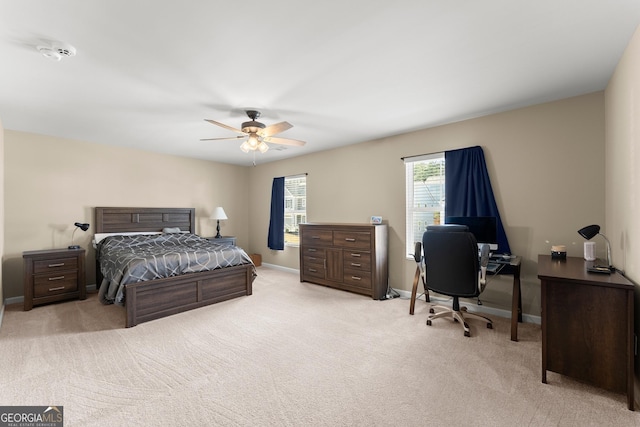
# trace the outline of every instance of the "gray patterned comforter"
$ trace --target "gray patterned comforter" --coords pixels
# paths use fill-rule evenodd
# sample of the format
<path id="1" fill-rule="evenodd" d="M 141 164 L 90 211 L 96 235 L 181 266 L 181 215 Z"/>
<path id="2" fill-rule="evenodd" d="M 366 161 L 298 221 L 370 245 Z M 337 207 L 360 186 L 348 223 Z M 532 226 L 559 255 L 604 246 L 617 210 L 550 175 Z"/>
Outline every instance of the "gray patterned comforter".
<path id="1" fill-rule="evenodd" d="M 96 256 L 100 263 L 100 268 L 104 278 L 99 291 L 99 298 L 102 303 L 124 305 L 124 285 L 131 283 L 204 271 L 231 266 L 252 263 L 250 258 L 243 249 L 227 244 L 220 244 L 193 234 L 156 234 L 158 235 L 109 236 L 98 243 Z"/>

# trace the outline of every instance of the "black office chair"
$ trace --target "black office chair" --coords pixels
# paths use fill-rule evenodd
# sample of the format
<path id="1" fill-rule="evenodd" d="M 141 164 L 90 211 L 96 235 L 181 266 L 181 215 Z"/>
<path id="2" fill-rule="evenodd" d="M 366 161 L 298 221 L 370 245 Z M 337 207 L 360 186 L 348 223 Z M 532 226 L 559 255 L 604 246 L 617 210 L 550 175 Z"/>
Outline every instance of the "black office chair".
<path id="1" fill-rule="evenodd" d="M 471 298 L 479 296 L 486 285 L 486 269 L 489 259 L 489 245 L 482 245 L 479 261 L 478 246 L 474 235 L 468 231 L 467 226 L 451 224 L 429 226 L 424 234 L 422 243 L 426 268 L 426 278 L 427 288 L 437 293 L 453 297 L 453 306 L 431 305 L 430 314 L 426 323 L 431 326 L 434 319 L 448 317 L 460 323 L 463 327 L 465 336 L 470 336 L 470 330 L 465 318 L 472 317 L 484 321 L 489 329 L 493 327 L 491 319 L 476 313 L 469 312 L 465 307 L 460 307 L 459 298 Z M 436 313 L 435 308 L 444 310 Z"/>

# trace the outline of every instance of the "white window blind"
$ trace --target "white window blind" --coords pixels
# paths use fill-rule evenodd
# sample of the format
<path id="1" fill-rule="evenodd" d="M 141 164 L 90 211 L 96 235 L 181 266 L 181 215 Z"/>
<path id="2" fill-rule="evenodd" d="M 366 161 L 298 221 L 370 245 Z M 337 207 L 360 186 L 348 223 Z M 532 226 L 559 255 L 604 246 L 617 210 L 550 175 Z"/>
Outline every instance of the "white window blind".
<path id="1" fill-rule="evenodd" d="M 445 163 L 444 152 L 412 157 L 404 159 L 406 171 L 406 251 L 407 257 L 412 257 L 416 241 L 422 241 L 422 236 L 428 225 L 444 223 L 445 195 Z"/>
<path id="2" fill-rule="evenodd" d="M 284 228 L 285 244 L 292 245 L 299 245 L 299 224 L 306 222 L 306 175 L 299 175 L 297 176 L 285 177 L 285 195 Z"/>

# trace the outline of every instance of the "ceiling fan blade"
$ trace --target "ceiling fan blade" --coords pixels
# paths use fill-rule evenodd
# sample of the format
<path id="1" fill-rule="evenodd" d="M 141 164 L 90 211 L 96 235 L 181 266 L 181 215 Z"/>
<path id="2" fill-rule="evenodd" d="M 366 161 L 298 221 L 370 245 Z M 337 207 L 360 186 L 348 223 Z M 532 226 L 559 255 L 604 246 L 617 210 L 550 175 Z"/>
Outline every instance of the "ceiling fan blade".
<path id="1" fill-rule="evenodd" d="M 244 134 L 245 133 L 241 130 L 230 126 L 223 123 L 218 122 L 213 120 L 207 119 L 204 120 L 210 123 L 227 129 L 235 132 Z"/>
<path id="2" fill-rule="evenodd" d="M 265 137 L 267 137 L 280 133 L 289 129 L 293 127 L 289 122 L 284 121 L 279 123 L 278 123 L 268 126 L 261 131 L 260 134 Z"/>
<path id="3" fill-rule="evenodd" d="M 263 138 L 263 140 L 268 143 L 296 146 L 302 146 L 306 144 L 306 143 L 307 142 L 298 140 L 285 138 L 273 137 L 267 137 Z"/>
<path id="4" fill-rule="evenodd" d="M 243 136 L 224 137 L 216 138 L 212 138 L 200 139 L 200 141 L 204 141 L 223 140 L 230 140 L 241 139 L 246 137 L 246 135 L 241 135 Z"/>

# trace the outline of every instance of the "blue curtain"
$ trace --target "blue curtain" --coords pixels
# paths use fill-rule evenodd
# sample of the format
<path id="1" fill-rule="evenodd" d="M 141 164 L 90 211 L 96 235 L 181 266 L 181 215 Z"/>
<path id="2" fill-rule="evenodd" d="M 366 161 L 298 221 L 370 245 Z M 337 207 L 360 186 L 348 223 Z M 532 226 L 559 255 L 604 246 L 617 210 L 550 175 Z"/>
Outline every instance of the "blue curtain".
<path id="1" fill-rule="evenodd" d="M 445 152 L 445 216 L 496 216 L 497 228 L 498 253 L 511 253 L 507 238 L 495 200 L 482 148 L 479 146 Z"/>
<path id="2" fill-rule="evenodd" d="M 284 177 L 277 177 L 273 179 L 271 203 L 270 218 L 268 237 L 268 247 L 273 250 L 284 250 L 284 201 L 285 179 Z"/>

